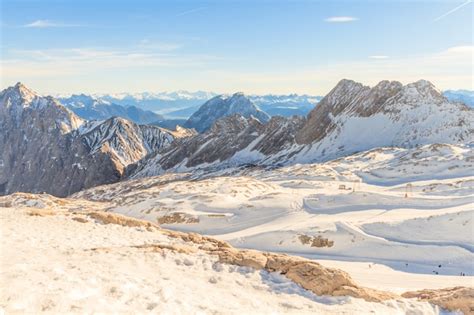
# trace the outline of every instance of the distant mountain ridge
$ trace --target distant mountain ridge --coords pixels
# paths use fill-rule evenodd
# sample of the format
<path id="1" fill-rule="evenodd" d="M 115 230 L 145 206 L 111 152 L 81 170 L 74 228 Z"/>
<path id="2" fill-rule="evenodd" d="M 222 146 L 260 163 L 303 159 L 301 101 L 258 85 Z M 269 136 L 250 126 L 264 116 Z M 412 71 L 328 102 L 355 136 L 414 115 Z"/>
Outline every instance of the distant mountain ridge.
<path id="1" fill-rule="evenodd" d="M 296 115 L 305 116 L 315 107 L 322 97 L 318 96 L 304 95 L 293 94 L 285 95 L 278 95 L 269 94 L 265 95 L 246 95 L 253 103 L 270 116 L 279 116 L 290 117 Z M 195 105 L 190 107 L 183 108 L 165 113 L 165 116 L 180 118 L 188 118 L 198 110 L 199 106 Z"/>
<path id="2" fill-rule="evenodd" d="M 187 108 L 188 107 L 199 106 L 208 100 L 218 95 L 218 94 L 211 92 L 199 91 L 195 92 L 181 91 L 177 91 L 173 92 L 163 92 L 155 93 L 151 92 L 135 93 L 98 94 L 93 94 L 92 97 L 108 102 L 124 106 L 135 106 L 141 109 L 152 111 L 159 114 L 164 115 L 171 111 Z M 178 119 L 183 117 L 174 117 Z"/>
<path id="3" fill-rule="evenodd" d="M 443 94 L 447 99 L 453 102 L 462 102 L 467 105 L 471 107 L 474 107 L 474 91 L 466 90 L 448 90 L 443 93 Z"/>
<path id="4" fill-rule="evenodd" d="M 136 93 L 98 94 L 61 95 L 55 96 L 59 99 L 69 108 L 75 110 L 69 106 L 81 107 L 81 100 L 78 96 L 94 100 L 99 104 L 118 105 L 126 107 L 134 106 L 145 111 L 152 111 L 157 114 L 164 116 L 168 119 L 187 119 L 194 113 L 206 102 L 215 96 L 222 95 L 229 98 L 230 95 L 199 91 L 195 92 L 181 91 L 174 92 L 164 92 L 154 93 L 150 92 Z M 257 95 L 254 94 L 246 96 L 263 111 L 272 116 L 278 115 L 288 117 L 295 115 L 305 116 L 318 102 L 323 97 L 319 96 L 291 94 L 283 95 L 273 94 Z M 111 118 L 110 114 L 108 117 L 102 117 L 102 119 Z M 78 106 L 74 105 L 79 102 Z M 123 116 L 119 117 L 128 118 Z"/>
<path id="5" fill-rule="evenodd" d="M 69 109 L 82 118 L 88 120 L 105 120 L 114 117 L 119 117 L 127 119 L 139 124 L 147 124 L 159 120 L 163 120 L 163 116 L 157 114 L 151 111 L 144 110 L 132 105 L 121 105 L 109 102 L 102 99 L 83 94 L 75 95 L 65 98 L 60 98 L 59 101 Z"/>

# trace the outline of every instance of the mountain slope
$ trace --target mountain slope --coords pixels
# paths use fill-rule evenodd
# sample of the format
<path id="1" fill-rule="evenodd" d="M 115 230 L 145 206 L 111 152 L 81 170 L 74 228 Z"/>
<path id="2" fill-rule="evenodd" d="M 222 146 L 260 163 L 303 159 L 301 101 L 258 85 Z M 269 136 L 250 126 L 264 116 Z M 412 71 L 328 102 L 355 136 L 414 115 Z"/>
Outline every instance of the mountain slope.
<path id="1" fill-rule="evenodd" d="M 323 160 L 373 148 L 386 146 L 407 147 L 433 143 L 467 143 L 472 141 L 474 122 L 474 111 L 466 106 L 455 103 L 450 103 L 430 82 L 422 80 L 404 86 L 400 83 L 395 81 L 383 81 L 371 88 L 349 80 L 342 80 L 318 105 L 309 115 L 306 124 L 298 133 L 296 137 L 298 144 L 307 146 L 299 155 L 303 161 L 315 159 Z"/>
<path id="2" fill-rule="evenodd" d="M 91 155 L 97 152 L 108 152 L 118 169 L 122 174 L 124 167 L 137 161 L 149 154 L 167 146 L 174 141 L 175 137 L 170 131 L 158 127 L 143 125 L 137 125 L 125 119 L 115 117 L 99 123 L 93 121 L 84 125 L 77 131 L 90 150 Z"/>
<path id="3" fill-rule="evenodd" d="M 82 118 L 88 120 L 104 120 L 113 117 L 121 117 L 132 121 L 139 124 L 146 124 L 163 119 L 163 116 L 157 114 L 151 111 L 143 110 L 135 106 L 115 104 L 101 99 L 97 99 L 87 95 L 81 94 L 59 99 L 62 104 L 63 104 L 69 109 Z"/>
<path id="4" fill-rule="evenodd" d="M 185 132 L 174 133 L 157 127 L 139 126 L 123 119 L 115 118 L 102 122 L 86 122 L 51 97 L 41 97 L 20 83 L 12 87 L 6 89 L 0 93 L 0 155 L 0 194 L 8 194 L 16 191 L 33 192 L 46 192 L 59 196 L 64 196 L 88 187 L 118 181 L 127 165 L 137 161 L 153 151 L 169 145 L 171 141 Z"/>
<path id="5" fill-rule="evenodd" d="M 137 164 L 130 167 L 127 172 L 131 177 L 142 177 L 155 175 L 167 171 L 183 171 L 197 167 L 217 165 L 237 166 L 261 161 L 267 155 L 278 155 L 282 149 L 291 146 L 294 141 L 294 133 L 302 126 L 304 119 L 297 116 L 292 118 L 272 117 L 268 123 L 264 124 L 252 116 L 248 118 L 235 114 L 217 120 L 209 130 L 196 136 L 174 144 L 142 160 Z"/>
<path id="6" fill-rule="evenodd" d="M 246 118 L 254 117 L 261 122 L 266 122 L 269 120 L 269 116 L 260 109 L 242 93 L 236 93 L 230 97 L 217 96 L 204 103 L 187 121 L 183 127 L 194 128 L 199 132 L 203 132 L 211 128 L 214 122 L 223 117 L 229 116 L 233 114 L 238 114 Z"/>

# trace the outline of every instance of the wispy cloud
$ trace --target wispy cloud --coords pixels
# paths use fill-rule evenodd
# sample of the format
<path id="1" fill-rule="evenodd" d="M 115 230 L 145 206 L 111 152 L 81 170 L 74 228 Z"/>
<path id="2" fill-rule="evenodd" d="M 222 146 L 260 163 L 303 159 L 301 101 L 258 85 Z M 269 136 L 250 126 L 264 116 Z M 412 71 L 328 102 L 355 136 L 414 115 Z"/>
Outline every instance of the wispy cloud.
<path id="1" fill-rule="evenodd" d="M 192 9 L 185 11 L 181 12 L 175 15 L 177 17 L 183 16 L 186 15 L 200 11 L 205 9 L 207 7 L 199 7 L 197 8 Z"/>
<path id="2" fill-rule="evenodd" d="M 329 17 L 325 19 L 326 22 L 333 23 L 342 23 L 353 22 L 358 20 L 358 18 L 350 16 L 336 16 L 332 17 Z"/>
<path id="3" fill-rule="evenodd" d="M 386 55 L 372 55 L 368 57 L 371 59 L 387 59 L 390 57 Z"/>
<path id="4" fill-rule="evenodd" d="M 37 20 L 30 23 L 23 25 L 23 27 L 30 28 L 46 28 L 65 27 L 78 27 L 82 25 L 77 24 L 71 24 L 54 22 L 49 20 Z"/>
<path id="5" fill-rule="evenodd" d="M 441 15 L 433 20 L 435 22 L 436 22 L 444 18 L 457 11 L 463 7 L 473 2 L 471 1 L 473 0 L 469 0 L 465 2 L 456 7 L 449 11 Z"/>
<path id="6" fill-rule="evenodd" d="M 139 47 L 143 48 L 144 49 L 149 49 L 161 51 L 173 51 L 177 50 L 182 47 L 182 45 L 177 43 L 171 42 L 167 42 L 157 41 L 146 38 L 145 38 L 139 41 Z"/>
<path id="7" fill-rule="evenodd" d="M 178 69 L 187 68 L 200 68 L 215 60 L 216 56 L 204 55 L 174 54 L 144 49 L 137 47 L 125 50 L 118 49 L 86 48 L 81 48 L 50 49 L 38 50 L 10 50 L 9 54 L 15 57 L 10 58 L 3 58 L 0 64 L 0 69 L 5 77 L 27 78 L 30 77 L 61 77 L 94 73 L 108 71 L 112 69 L 151 69 L 174 68 Z"/>

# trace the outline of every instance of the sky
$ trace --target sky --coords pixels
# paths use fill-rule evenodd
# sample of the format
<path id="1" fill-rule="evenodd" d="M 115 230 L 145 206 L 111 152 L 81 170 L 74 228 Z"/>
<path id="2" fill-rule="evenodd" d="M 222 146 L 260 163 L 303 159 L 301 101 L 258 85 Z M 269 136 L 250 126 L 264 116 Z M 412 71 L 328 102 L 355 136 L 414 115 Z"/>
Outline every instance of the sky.
<path id="1" fill-rule="evenodd" d="M 199 90 L 227 93 L 239 91 L 251 94 L 292 93 L 324 95 L 341 79 L 348 78 L 371 86 L 384 79 L 409 83 L 423 78 L 431 81 L 440 89 L 473 89 L 473 16 L 474 4 L 472 0 L 416 1 L 407 0 L 391 1 L 362 0 L 352 1 L 266 1 L 262 0 L 242 1 L 176 1 L 38 0 L 0 0 L 1 87 L 5 88 L 20 81 L 41 93 L 86 93 L 153 92 L 183 90 L 194 91 Z"/>

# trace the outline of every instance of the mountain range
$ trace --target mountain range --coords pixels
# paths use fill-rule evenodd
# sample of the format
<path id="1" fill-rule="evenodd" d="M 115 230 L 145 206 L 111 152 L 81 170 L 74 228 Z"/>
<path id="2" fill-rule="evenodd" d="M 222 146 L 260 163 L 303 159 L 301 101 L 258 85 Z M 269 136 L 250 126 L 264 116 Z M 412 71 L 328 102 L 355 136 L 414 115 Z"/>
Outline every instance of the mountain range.
<path id="1" fill-rule="evenodd" d="M 474 107 L 474 91 L 464 90 L 448 90 L 443 93 L 443 94 L 447 99 L 453 102 L 461 102 L 471 107 Z"/>
<path id="2" fill-rule="evenodd" d="M 200 91 L 196 92 L 178 91 L 176 92 L 146 93 L 97 94 L 89 95 L 82 94 L 65 96 L 61 95 L 57 98 L 67 107 L 84 119 L 101 120 L 116 116 L 128 119 L 140 124 L 146 124 L 150 123 L 173 130 L 177 125 L 181 125 L 195 113 L 206 102 L 219 94 Z M 290 117 L 295 115 L 306 116 L 317 104 L 323 97 L 319 96 L 303 95 L 294 94 L 282 95 L 268 94 L 266 95 L 245 95 L 250 100 L 262 111 L 271 116 L 278 116 Z M 474 91 L 462 90 L 447 90 L 442 93 L 447 99 L 453 102 L 462 102 L 469 106 L 474 106 Z"/>
<path id="3" fill-rule="evenodd" d="M 309 114 L 307 118 L 297 117 L 288 118 L 274 117 L 266 124 L 253 117 L 248 118 L 238 115 L 229 116 L 215 123 L 212 128 L 200 135 L 186 139 L 181 146 L 173 145 L 149 156 L 130 168 L 129 177 L 140 177 L 156 175 L 164 172 L 187 171 L 198 168 L 218 168 L 248 164 L 270 166 L 323 161 L 378 147 L 394 146 L 408 148 L 431 143 L 469 143 L 473 141 L 474 111 L 463 104 L 449 102 L 430 82 L 422 80 L 406 85 L 393 81 L 383 81 L 372 88 L 344 78 L 319 103 Z"/>
<path id="4" fill-rule="evenodd" d="M 139 125 L 121 118 L 111 118 L 104 121 L 95 121 L 87 122 L 62 105 L 59 101 L 51 97 L 42 97 L 19 82 L 14 86 L 3 90 L 0 94 L 0 146 L 0 194 L 8 194 L 16 191 L 45 192 L 59 196 L 65 196 L 88 187 L 114 182 L 121 178 L 127 165 L 137 161 L 149 154 L 165 147 L 178 138 L 193 134 L 183 129 L 177 132 L 173 132 L 153 126 Z"/>
<path id="5" fill-rule="evenodd" d="M 104 99 L 98 98 L 83 94 L 78 95 L 72 95 L 69 97 L 58 99 L 61 103 L 80 117 L 87 120 L 104 120 L 113 117 L 119 117 L 127 119 L 139 124 L 147 124 L 165 119 L 164 117 L 148 110 L 144 110 L 134 105 L 122 105 L 110 102 Z"/>
<path id="6" fill-rule="evenodd" d="M 229 97 L 217 96 L 206 102 L 184 125 L 202 132 L 198 134 L 191 130 L 179 127 L 176 132 L 154 126 L 140 125 L 126 119 L 115 117 L 99 121 L 85 121 L 52 97 L 42 97 L 20 83 L 1 92 L 0 97 L 0 126 L 3 131 L 0 135 L 1 158 L 0 169 L 0 194 L 6 194 L 17 191 L 44 192 L 64 196 L 88 187 L 114 182 L 126 177 L 136 178 L 171 172 L 217 169 L 255 165 L 267 167 L 324 161 L 379 147 L 401 147 L 406 148 L 435 143 L 472 144 L 474 110 L 462 104 L 451 102 L 429 82 L 422 80 L 406 85 L 393 81 L 383 81 L 372 88 L 350 80 L 341 80 L 306 117 L 270 117 L 240 92 Z"/>
<path id="7" fill-rule="evenodd" d="M 286 95 L 278 95 L 269 94 L 265 95 L 247 95 L 247 98 L 255 104 L 260 110 L 265 112 L 270 116 L 275 116 L 277 115 L 286 117 L 290 117 L 295 115 L 306 116 L 316 105 L 320 101 L 322 97 L 316 96 L 292 94 Z M 199 106 L 196 105 L 167 112 L 163 115 L 167 117 L 180 118 L 188 118 L 198 110 Z"/>

